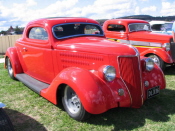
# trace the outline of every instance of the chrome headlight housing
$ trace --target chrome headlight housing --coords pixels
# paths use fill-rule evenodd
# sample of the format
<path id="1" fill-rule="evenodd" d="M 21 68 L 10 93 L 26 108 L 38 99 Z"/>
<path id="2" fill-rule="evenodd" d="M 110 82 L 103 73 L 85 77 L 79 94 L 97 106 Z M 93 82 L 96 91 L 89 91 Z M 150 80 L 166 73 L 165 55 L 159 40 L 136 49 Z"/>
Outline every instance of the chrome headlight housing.
<path id="1" fill-rule="evenodd" d="M 105 79 L 110 82 L 114 80 L 116 76 L 116 69 L 112 66 L 108 65 L 104 67 L 103 70 L 103 74 Z"/>
<path id="2" fill-rule="evenodd" d="M 166 51 L 169 51 L 170 49 L 170 43 L 164 43 L 163 47 L 164 47 Z"/>
<path id="3" fill-rule="evenodd" d="M 146 66 L 146 70 L 149 71 L 151 71 L 154 67 L 154 61 L 150 58 L 146 58 L 145 61 L 146 65 L 144 66 Z"/>

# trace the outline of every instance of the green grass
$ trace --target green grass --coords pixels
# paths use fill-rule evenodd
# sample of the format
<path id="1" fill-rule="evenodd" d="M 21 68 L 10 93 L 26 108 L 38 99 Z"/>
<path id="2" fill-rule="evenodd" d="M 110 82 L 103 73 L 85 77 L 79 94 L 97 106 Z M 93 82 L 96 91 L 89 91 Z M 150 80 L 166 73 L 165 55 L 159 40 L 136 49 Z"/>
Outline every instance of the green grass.
<path id="1" fill-rule="evenodd" d="M 3 64 L 0 64 L 0 101 L 7 105 L 4 109 L 9 116 L 13 124 L 16 131 L 90 131 L 120 131 L 118 130 L 124 131 L 128 130 L 139 131 L 144 131 L 148 130 L 153 131 L 170 131 L 175 130 L 175 67 L 170 67 L 165 70 L 165 75 L 167 84 L 167 88 L 161 91 L 161 94 L 151 99 L 147 100 L 144 104 L 140 109 L 124 108 L 118 108 L 112 109 L 102 114 L 98 115 L 92 115 L 87 121 L 83 122 L 78 122 L 70 118 L 65 111 L 49 102 L 45 99 L 41 97 L 21 83 L 21 82 L 10 79 L 7 72 L 8 71 L 3 68 Z"/>
<path id="2" fill-rule="evenodd" d="M 4 58 L 4 55 L 0 55 L 0 58 Z"/>

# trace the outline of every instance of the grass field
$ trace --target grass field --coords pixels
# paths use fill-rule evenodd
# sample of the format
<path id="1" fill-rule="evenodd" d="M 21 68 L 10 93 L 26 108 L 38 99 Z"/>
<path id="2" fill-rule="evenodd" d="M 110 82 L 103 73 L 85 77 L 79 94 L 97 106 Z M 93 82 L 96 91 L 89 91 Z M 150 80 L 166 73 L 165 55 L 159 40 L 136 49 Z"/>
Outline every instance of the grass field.
<path id="1" fill-rule="evenodd" d="M 0 55 L 0 58 L 4 58 L 4 55 Z"/>
<path id="2" fill-rule="evenodd" d="M 165 71 L 165 75 L 167 84 L 167 88 L 161 91 L 161 94 L 149 100 L 145 101 L 144 105 L 140 109 L 122 108 L 118 108 L 112 109 L 102 114 L 98 115 L 94 115 L 90 117 L 91 118 L 84 122 L 78 122 L 70 118 L 65 111 L 49 102 L 45 99 L 41 97 L 21 83 L 21 82 L 10 79 L 7 72 L 8 71 L 3 68 L 3 64 L 0 64 L 0 101 L 7 105 L 4 109 L 9 116 L 13 124 L 16 131 L 90 131 L 124 131 L 129 130 L 138 131 L 171 131 L 175 130 L 175 67 L 168 67 Z"/>

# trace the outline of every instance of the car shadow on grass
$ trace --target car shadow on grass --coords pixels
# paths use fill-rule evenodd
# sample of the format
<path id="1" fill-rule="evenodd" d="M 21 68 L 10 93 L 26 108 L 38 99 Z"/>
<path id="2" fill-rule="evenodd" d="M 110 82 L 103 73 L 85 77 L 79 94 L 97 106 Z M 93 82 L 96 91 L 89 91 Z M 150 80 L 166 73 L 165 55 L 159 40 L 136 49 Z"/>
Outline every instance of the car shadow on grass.
<path id="1" fill-rule="evenodd" d="M 15 131 L 47 131 L 47 129 L 41 124 L 34 119 L 26 115 L 14 110 L 6 108 L 4 108 L 4 109 L 6 113 L 10 119 L 14 127 Z"/>
<path id="2" fill-rule="evenodd" d="M 146 101 L 144 103 L 142 107 L 138 109 L 128 108 L 115 108 L 108 111 L 102 114 L 98 115 L 93 115 L 85 122 L 92 124 L 106 126 L 112 126 L 115 128 L 112 130 L 116 131 L 121 130 L 130 130 L 145 126 L 147 119 L 148 121 L 150 120 L 154 122 L 166 122 L 170 121 L 170 119 L 169 115 L 175 114 L 175 106 L 171 106 L 175 104 L 175 91 L 167 89 L 163 90 L 162 90 L 160 95 Z"/>
<path id="3" fill-rule="evenodd" d="M 164 71 L 164 74 L 167 75 L 175 75 L 175 65 L 171 65 L 173 66 L 167 66 Z"/>

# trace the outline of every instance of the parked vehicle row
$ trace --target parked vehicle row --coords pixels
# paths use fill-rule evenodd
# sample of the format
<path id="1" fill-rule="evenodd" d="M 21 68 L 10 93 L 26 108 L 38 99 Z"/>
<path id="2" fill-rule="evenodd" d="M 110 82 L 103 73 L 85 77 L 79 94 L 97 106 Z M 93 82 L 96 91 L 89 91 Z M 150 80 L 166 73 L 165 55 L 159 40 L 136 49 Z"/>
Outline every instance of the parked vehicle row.
<path id="1" fill-rule="evenodd" d="M 152 32 L 150 25 L 147 21 L 142 20 L 128 19 L 111 19 L 113 20 L 108 20 L 104 22 L 103 29 L 105 34 L 107 38 L 116 41 L 123 43 L 127 43 L 128 45 L 132 45 L 137 48 L 140 53 L 141 56 L 150 57 L 156 63 L 160 66 L 162 70 L 164 70 L 167 64 L 173 64 L 175 61 L 175 42 L 174 44 L 172 35 L 169 35 L 157 33 Z"/>
<path id="2" fill-rule="evenodd" d="M 169 34 L 167 35 L 172 35 L 172 28 L 173 22 L 163 21 L 151 21 L 149 22 L 151 27 L 152 32 L 158 33 Z"/>
<path id="3" fill-rule="evenodd" d="M 165 79 L 162 71 L 159 67 L 151 58 L 143 57 L 145 52 L 146 50 L 140 53 L 141 48 L 137 48 L 127 43 L 121 43 L 107 40 L 103 31 L 97 21 L 86 18 L 73 18 L 48 18 L 31 21 L 25 28 L 22 38 L 16 41 L 15 47 L 8 48 L 5 58 L 5 65 L 11 78 L 19 80 L 31 89 L 54 104 L 57 105 L 62 103 L 64 108 L 69 115 L 76 120 L 81 121 L 87 119 L 92 114 L 99 114 L 105 112 L 111 108 L 122 107 L 140 108 L 144 103 L 144 101 L 158 95 L 165 87 Z M 159 42 L 154 42 L 154 38 L 158 39 L 158 36 L 154 34 L 149 34 L 149 25 L 142 21 L 138 24 L 129 25 L 129 31 L 126 20 L 124 31 L 117 33 L 121 40 L 124 37 L 126 42 L 132 38 L 136 46 L 144 38 L 150 37 L 151 38 L 150 42 L 156 46 L 155 51 L 150 53 L 146 53 L 150 55 L 161 51 L 167 58 L 160 56 L 163 62 L 171 63 L 173 60 L 170 47 L 172 37 L 166 36 Z M 135 26 L 148 25 L 148 31 L 142 31 L 146 36 L 143 35 L 139 36 L 140 32 L 136 32 L 137 30 L 130 28 Z M 115 38 L 116 33 L 109 26 L 106 22 L 104 29 L 107 27 L 111 33 L 111 38 Z M 122 20 L 121 23 L 114 27 L 120 28 L 118 25 L 122 25 Z M 109 23 L 111 26 L 115 25 L 115 23 Z M 138 42 L 134 39 L 139 37 Z"/>

